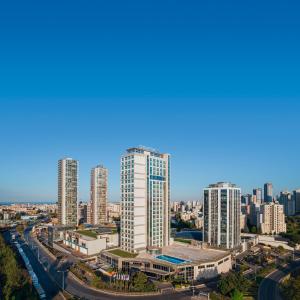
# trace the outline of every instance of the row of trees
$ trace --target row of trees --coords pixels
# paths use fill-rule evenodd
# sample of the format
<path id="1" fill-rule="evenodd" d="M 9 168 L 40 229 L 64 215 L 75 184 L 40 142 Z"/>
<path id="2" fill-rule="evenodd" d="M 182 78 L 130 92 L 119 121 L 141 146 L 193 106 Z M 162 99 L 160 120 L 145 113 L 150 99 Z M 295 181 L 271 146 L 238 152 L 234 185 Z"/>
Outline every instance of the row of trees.
<path id="1" fill-rule="evenodd" d="M 0 295 L 0 299 L 10 300 L 33 299 L 33 300 L 38 299 L 31 283 L 30 278 L 28 274 L 25 269 L 21 268 L 12 249 L 6 244 L 2 236 L 0 234 Z"/>

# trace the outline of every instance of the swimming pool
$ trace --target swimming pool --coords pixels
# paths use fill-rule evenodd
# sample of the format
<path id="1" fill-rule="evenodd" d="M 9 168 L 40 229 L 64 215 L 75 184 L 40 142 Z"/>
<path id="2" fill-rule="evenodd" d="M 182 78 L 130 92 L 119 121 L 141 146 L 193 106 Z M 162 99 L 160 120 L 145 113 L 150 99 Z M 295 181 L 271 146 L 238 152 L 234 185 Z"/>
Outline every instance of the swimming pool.
<path id="1" fill-rule="evenodd" d="M 175 264 L 180 264 L 188 261 L 186 261 L 186 260 L 170 256 L 166 255 L 160 255 L 155 258 L 162 260 Z"/>

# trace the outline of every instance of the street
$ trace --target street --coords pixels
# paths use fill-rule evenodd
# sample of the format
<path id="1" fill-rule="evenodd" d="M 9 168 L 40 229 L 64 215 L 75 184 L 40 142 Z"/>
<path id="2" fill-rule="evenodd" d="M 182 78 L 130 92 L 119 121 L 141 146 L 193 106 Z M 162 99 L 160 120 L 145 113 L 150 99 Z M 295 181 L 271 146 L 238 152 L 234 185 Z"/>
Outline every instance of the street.
<path id="1" fill-rule="evenodd" d="M 290 264 L 287 265 L 287 266 L 277 270 L 272 273 L 261 282 L 258 293 L 258 300 L 265 300 L 269 299 L 276 300 L 280 300 L 282 299 L 279 293 L 279 284 L 280 282 L 287 274 L 300 267 L 300 261 L 295 261 Z"/>

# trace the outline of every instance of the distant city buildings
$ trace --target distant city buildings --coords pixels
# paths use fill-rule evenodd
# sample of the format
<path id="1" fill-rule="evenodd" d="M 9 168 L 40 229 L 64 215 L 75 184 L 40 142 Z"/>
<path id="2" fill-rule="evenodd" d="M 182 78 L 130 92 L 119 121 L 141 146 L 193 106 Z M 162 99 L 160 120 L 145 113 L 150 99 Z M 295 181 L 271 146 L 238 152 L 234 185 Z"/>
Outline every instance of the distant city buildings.
<path id="1" fill-rule="evenodd" d="M 61 225 L 71 225 L 76 226 L 78 222 L 77 218 L 78 214 L 77 210 L 78 200 L 78 161 L 71 158 L 67 158 L 59 160 L 58 165 L 58 220 Z"/>
<path id="2" fill-rule="evenodd" d="M 256 188 L 254 189 L 253 190 L 253 203 L 261 204 L 262 202 L 262 189 L 260 188 Z"/>
<path id="3" fill-rule="evenodd" d="M 280 193 L 279 200 L 280 204 L 282 204 L 284 208 L 284 212 L 286 216 L 291 216 L 295 214 L 295 202 L 293 198 L 291 193 L 287 191 L 284 191 Z"/>
<path id="4" fill-rule="evenodd" d="M 272 202 L 273 198 L 273 187 L 272 183 L 265 183 L 264 186 L 264 202 Z"/>
<path id="5" fill-rule="evenodd" d="M 127 149 L 126 153 L 121 159 L 121 248 L 126 251 L 133 252 L 139 252 L 144 251 L 150 247 L 161 247 L 169 245 L 170 231 L 170 186 L 169 182 L 170 174 L 170 159 L 168 154 L 162 154 L 154 150 L 141 147 Z"/>
<path id="6" fill-rule="evenodd" d="M 220 182 L 216 184 L 211 184 L 208 188 L 204 189 L 204 241 L 212 246 L 225 248 L 228 249 L 240 246 L 240 233 L 241 193 L 241 189 L 230 183 Z"/>
<path id="7" fill-rule="evenodd" d="M 107 200 L 108 194 L 108 170 L 101 165 L 99 165 L 91 170 L 91 177 L 90 200 L 90 223 L 94 225 L 98 225 L 103 224 L 107 222 L 107 204 L 108 198 Z"/>

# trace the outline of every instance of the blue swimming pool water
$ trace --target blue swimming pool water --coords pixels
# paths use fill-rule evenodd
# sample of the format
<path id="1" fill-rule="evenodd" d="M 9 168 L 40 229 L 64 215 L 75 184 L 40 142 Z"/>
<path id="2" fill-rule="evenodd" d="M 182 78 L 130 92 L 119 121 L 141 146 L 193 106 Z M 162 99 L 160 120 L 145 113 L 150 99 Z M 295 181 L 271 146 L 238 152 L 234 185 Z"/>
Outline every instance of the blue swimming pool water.
<path id="1" fill-rule="evenodd" d="M 187 261 L 179 258 L 178 258 L 166 255 L 160 255 L 155 258 L 162 260 L 175 264 L 180 264 L 185 262 Z"/>

